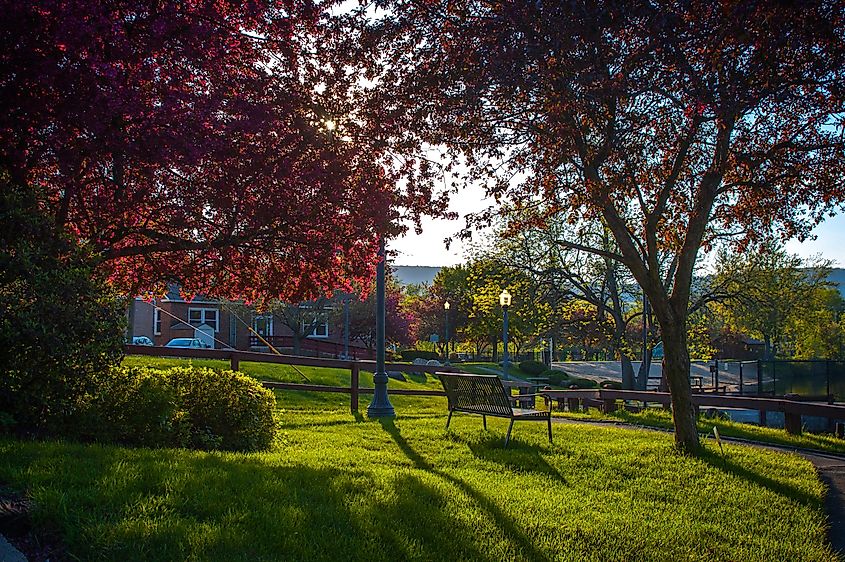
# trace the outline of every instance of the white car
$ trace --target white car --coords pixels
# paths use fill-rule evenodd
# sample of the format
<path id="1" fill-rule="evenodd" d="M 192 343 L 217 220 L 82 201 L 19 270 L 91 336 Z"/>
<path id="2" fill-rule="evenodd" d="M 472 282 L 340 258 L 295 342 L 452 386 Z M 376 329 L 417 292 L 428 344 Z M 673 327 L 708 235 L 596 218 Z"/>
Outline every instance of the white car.
<path id="1" fill-rule="evenodd" d="M 170 348 L 181 348 L 204 349 L 209 349 L 211 346 L 200 340 L 195 338 L 173 338 L 164 346 Z"/>
<path id="2" fill-rule="evenodd" d="M 132 338 L 132 345 L 149 346 L 154 346 L 153 341 L 149 337 L 145 336 L 137 336 Z"/>

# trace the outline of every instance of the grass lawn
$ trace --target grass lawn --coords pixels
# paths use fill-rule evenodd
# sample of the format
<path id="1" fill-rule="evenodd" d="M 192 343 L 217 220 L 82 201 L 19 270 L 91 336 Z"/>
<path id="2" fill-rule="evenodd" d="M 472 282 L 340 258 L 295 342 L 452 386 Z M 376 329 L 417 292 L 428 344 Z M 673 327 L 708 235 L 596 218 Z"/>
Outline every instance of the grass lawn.
<path id="1" fill-rule="evenodd" d="M 845 441 L 828 434 L 801 433 L 803 435 L 791 435 L 782 429 L 764 427 L 717 418 L 709 419 L 701 416 L 697 422 L 699 433 L 713 436 L 713 426 L 717 427 L 721 436 L 737 438 L 783 446 L 808 449 L 841 454 L 845 454 Z M 598 409 L 592 409 L 587 413 L 559 413 L 561 418 L 607 421 L 619 421 L 636 425 L 666 429 L 673 429 L 671 412 L 660 408 L 650 408 L 641 412 L 635 413 L 619 410 L 610 414 L 602 414 Z"/>
<path id="2" fill-rule="evenodd" d="M 825 541 L 824 489 L 811 465 L 800 457 L 727 444 L 724 457 L 711 449 L 698 459 L 676 454 L 669 434 L 578 424 L 556 424 L 554 445 L 547 443 L 544 424 L 516 424 L 511 447 L 502 448 L 508 421 L 490 418 L 485 432 L 477 416 L 456 415 L 449 430 L 445 430 L 445 398 L 391 396 L 398 415 L 395 421 L 376 421 L 349 414 L 347 395 L 278 392 L 282 428 L 279 441 L 270 452 L 246 454 L 141 449 L 57 442 L 0 441 L 0 484 L 26 491 L 35 504 L 38 528 L 59 532 L 73 557 L 84 560 L 332 560 L 625 560 L 837 560 Z M 288 367 L 242 364 L 255 377 L 294 381 L 300 377 Z M 342 371 L 302 369 L 313 382 L 336 385 L 350 376 Z M 390 387 L 431 388 L 439 384 L 429 376 L 402 383 L 390 380 Z M 125 361 L 155 362 L 130 357 Z"/>
<path id="3" fill-rule="evenodd" d="M 36 505 L 39 525 L 60 531 L 74 556 L 88 560 L 568 560 L 836 560 L 825 541 L 825 517 L 822 510 L 823 487 L 810 464 L 796 456 L 727 445 L 725 459 L 711 451 L 698 460 L 675 454 L 670 436 L 641 431 L 567 424 L 555 426 L 555 445 L 547 445 L 543 424 L 517 424 L 512 448 L 502 448 L 506 420 L 489 420 L 489 432 L 482 431 L 478 417 L 457 416 L 448 432 L 443 417 L 403 411 L 395 422 L 364 421 L 342 412 L 284 412 L 282 438 L 273 452 L 255 454 L 202 453 L 179 450 L 154 450 L 48 442 L 0 441 L 0 482 L 28 491 Z"/>

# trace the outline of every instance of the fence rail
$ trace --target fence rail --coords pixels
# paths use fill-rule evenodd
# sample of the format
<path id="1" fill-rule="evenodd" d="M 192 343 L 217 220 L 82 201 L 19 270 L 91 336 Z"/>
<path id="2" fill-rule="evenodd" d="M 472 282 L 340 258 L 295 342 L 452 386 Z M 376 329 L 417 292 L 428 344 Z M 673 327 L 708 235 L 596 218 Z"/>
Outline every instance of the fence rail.
<path id="1" fill-rule="evenodd" d="M 748 397 L 730 396 L 719 394 L 691 394 L 691 400 L 694 407 L 714 407 L 756 410 L 760 413 L 761 425 L 765 425 L 766 412 L 780 412 L 784 414 L 785 428 L 788 433 L 801 434 L 801 416 L 814 416 L 826 418 L 830 420 L 845 420 L 845 406 L 802 401 L 800 397 L 791 398 Z M 663 392 L 615 390 L 609 389 L 598 390 L 548 390 L 541 393 L 558 400 L 559 406 L 566 402 L 572 411 L 576 408 L 575 404 L 597 402 L 606 413 L 616 410 L 618 400 L 671 405 L 671 394 Z"/>
<path id="2" fill-rule="evenodd" d="M 350 408 L 353 413 L 358 412 L 359 394 L 373 393 L 374 388 L 360 388 L 360 369 L 374 371 L 377 362 L 369 360 L 350 360 L 328 359 L 235 350 L 177 348 L 125 345 L 126 355 L 139 355 L 156 357 L 206 359 L 230 361 L 231 370 L 239 370 L 241 361 L 328 368 L 349 369 L 351 374 L 349 387 L 338 387 L 322 385 L 268 381 L 260 381 L 264 387 L 277 389 L 350 394 Z M 385 364 L 385 369 L 389 371 L 399 371 L 409 373 L 433 373 L 437 371 L 454 372 L 462 372 L 454 368 L 390 362 Z M 420 396 L 446 396 L 444 391 L 405 389 L 391 389 L 389 394 Z"/>

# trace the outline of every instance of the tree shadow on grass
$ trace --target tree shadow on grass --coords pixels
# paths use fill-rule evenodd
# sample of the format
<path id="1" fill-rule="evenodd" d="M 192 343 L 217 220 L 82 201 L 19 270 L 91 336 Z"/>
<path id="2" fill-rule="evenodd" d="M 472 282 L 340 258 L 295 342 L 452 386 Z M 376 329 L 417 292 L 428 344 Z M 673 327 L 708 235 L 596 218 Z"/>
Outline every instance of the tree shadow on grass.
<path id="1" fill-rule="evenodd" d="M 750 483 L 766 489 L 778 495 L 786 497 L 804 505 L 807 505 L 819 510 L 823 509 L 823 503 L 819 498 L 808 493 L 787 483 L 776 480 L 763 475 L 736 462 L 729 457 L 705 449 L 698 455 L 699 459 L 712 467 L 742 479 Z"/>
<path id="2" fill-rule="evenodd" d="M 550 560 L 547 554 L 538 549 L 527 535 L 521 530 L 510 516 L 486 496 L 463 480 L 459 479 L 444 471 L 436 468 L 412 448 L 396 426 L 393 419 L 382 418 L 378 420 L 383 428 L 391 437 L 406 457 L 419 469 L 443 479 L 456 487 L 478 504 L 478 507 L 490 515 L 492 521 L 500 530 L 517 548 L 521 550 L 524 557 L 529 560 L 544 561 Z"/>
<path id="3" fill-rule="evenodd" d="M 473 525 L 455 516 L 458 506 L 440 490 L 411 475 L 288 464 L 290 459 L 246 455 L 189 453 L 173 450 L 98 448 L 59 443 L 45 456 L 32 456 L 16 469 L 25 472 L 35 470 L 38 490 L 36 497 L 43 519 L 54 523 L 69 540 L 70 554 L 80 559 L 149 560 L 368 560 L 377 561 L 458 559 L 492 561 Z"/>
<path id="4" fill-rule="evenodd" d="M 503 447 L 501 438 L 490 434 L 485 434 L 479 442 L 466 442 L 475 457 L 499 464 L 516 472 L 528 471 L 552 477 L 561 484 L 568 485 L 564 476 L 544 459 L 536 446 L 511 441 L 507 449 Z"/>

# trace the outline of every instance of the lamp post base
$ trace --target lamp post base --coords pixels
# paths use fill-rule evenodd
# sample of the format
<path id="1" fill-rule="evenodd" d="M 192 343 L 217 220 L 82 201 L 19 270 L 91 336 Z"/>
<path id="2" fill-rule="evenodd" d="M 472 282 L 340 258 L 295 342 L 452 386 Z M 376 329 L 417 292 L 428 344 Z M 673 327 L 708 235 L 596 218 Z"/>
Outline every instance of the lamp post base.
<path id="1" fill-rule="evenodd" d="M 393 407 L 389 400 L 387 390 L 387 385 L 388 377 L 385 372 L 374 373 L 374 391 L 373 398 L 367 409 L 367 414 L 369 418 L 388 417 L 395 417 L 395 412 Z"/>

